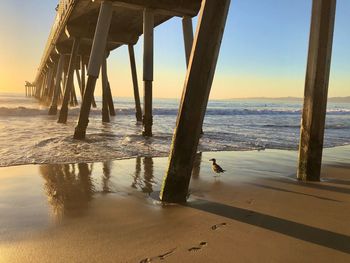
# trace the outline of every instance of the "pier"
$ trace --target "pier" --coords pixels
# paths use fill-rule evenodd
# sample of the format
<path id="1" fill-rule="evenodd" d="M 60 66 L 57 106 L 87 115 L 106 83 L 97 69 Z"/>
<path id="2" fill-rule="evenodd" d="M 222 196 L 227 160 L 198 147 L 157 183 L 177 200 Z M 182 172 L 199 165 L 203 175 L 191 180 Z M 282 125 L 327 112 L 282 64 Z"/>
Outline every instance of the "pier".
<path id="1" fill-rule="evenodd" d="M 143 136 L 149 137 L 153 136 L 152 94 L 154 75 L 153 59 L 154 51 L 154 28 L 174 17 L 182 17 L 184 43 L 186 52 L 187 71 L 169 158 L 169 163 L 160 195 L 160 200 L 168 202 L 185 202 L 188 195 L 188 190 L 207 105 L 214 76 L 227 16 L 231 0 L 102 0 L 61 0 L 58 5 L 56 18 L 51 30 L 34 82 L 35 88 L 26 85 L 26 94 L 37 98 L 49 107 L 49 114 L 56 115 L 60 105 L 58 123 L 66 123 L 69 113 L 69 106 L 78 104 L 77 96 L 74 85 L 74 76 L 76 75 L 82 100 L 78 121 L 73 138 L 80 140 L 85 139 L 88 127 L 90 108 L 95 106 L 94 93 L 96 82 L 101 72 L 103 90 L 102 121 L 109 122 L 110 116 L 115 114 L 112 95 L 107 75 L 108 55 L 114 50 L 124 45 L 128 45 L 135 103 L 135 119 L 143 125 Z M 326 111 L 336 4 L 336 0 L 313 0 L 303 110 L 299 154 L 298 179 L 305 181 L 319 181 L 321 165 Z M 142 75 L 144 94 L 142 110 L 135 61 L 134 46 L 143 34 L 143 70 Z M 199 15 L 196 34 L 193 35 L 192 18 Z"/>

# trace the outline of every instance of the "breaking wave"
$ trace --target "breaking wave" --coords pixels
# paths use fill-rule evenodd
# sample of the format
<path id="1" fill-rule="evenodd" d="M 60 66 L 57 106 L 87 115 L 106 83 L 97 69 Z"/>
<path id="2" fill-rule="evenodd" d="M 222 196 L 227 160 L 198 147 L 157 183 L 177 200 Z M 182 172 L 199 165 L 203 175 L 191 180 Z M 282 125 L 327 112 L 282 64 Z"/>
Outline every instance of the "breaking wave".
<path id="1" fill-rule="evenodd" d="M 288 109 L 284 110 L 258 109 L 210 109 L 210 108 L 206 111 L 206 115 L 210 116 L 211 115 L 229 116 L 234 115 L 293 115 L 297 116 L 301 115 L 301 110 Z M 48 115 L 48 109 L 43 109 L 23 107 L 10 108 L 8 107 L 0 107 L 0 116 L 5 117 L 18 117 L 35 116 L 39 116 Z M 155 108 L 153 110 L 153 114 L 162 116 L 167 115 L 171 116 L 173 115 L 177 115 L 178 110 L 174 108 L 173 109 Z M 350 115 L 350 109 L 332 109 L 327 111 L 327 115 Z M 120 115 L 135 115 L 135 108 L 122 108 L 120 109 L 116 109 L 116 113 Z M 69 115 L 75 116 L 79 115 L 80 108 L 76 107 L 69 109 Z M 97 109 L 91 109 L 91 115 L 97 115 L 101 113 L 101 110 Z"/>

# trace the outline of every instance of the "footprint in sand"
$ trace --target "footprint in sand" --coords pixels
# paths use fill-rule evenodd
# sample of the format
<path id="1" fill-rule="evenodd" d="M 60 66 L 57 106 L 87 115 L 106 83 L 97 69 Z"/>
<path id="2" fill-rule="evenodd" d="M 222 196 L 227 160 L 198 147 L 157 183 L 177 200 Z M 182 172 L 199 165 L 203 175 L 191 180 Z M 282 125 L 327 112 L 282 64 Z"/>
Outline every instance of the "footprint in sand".
<path id="1" fill-rule="evenodd" d="M 224 222 L 223 223 L 217 224 L 212 226 L 211 228 L 212 230 L 216 230 L 223 226 L 226 226 L 228 224 Z"/>
<path id="2" fill-rule="evenodd" d="M 176 248 L 173 249 L 163 254 L 150 258 L 146 258 L 140 261 L 140 263 L 148 263 L 158 259 L 160 260 L 164 260 L 164 259 L 172 254 L 173 254 L 176 249 Z"/>
<path id="3" fill-rule="evenodd" d="M 255 200 L 254 199 L 250 199 L 246 202 L 249 204 L 252 204 Z"/>
<path id="4" fill-rule="evenodd" d="M 201 250 L 205 245 L 206 247 L 208 243 L 204 241 L 203 241 L 201 242 L 200 242 L 199 246 L 195 246 L 188 249 L 189 250 L 187 251 L 194 252 Z"/>

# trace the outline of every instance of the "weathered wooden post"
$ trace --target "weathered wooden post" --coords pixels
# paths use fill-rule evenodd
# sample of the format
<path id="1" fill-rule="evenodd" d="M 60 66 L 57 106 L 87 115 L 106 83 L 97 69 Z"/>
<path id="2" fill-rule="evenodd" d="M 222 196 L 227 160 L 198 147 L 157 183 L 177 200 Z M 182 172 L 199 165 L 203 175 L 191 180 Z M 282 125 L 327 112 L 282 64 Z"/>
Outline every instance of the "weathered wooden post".
<path id="1" fill-rule="evenodd" d="M 152 136 L 152 127 L 153 123 L 152 108 L 152 96 L 153 74 L 153 64 L 154 40 L 153 36 L 154 32 L 154 14 L 152 10 L 146 8 L 144 9 L 143 18 L 144 47 L 143 66 L 143 70 L 144 92 L 144 103 L 143 108 L 144 106 L 143 119 L 143 136 L 149 137 Z"/>
<path id="2" fill-rule="evenodd" d="M 89 61 L 89 57 L 84 57 L 82 63 L 82 69 L 83 67 L 82 76 L 82 84 L 84 92 L 82 93 L 85 93 L 86 85 L 86 69 L 88 66 Z M 95 98 L 93 95 L 92 100 L 92 106 L 93 108 L 97 108 L 96 101 L 95 103 Z"/>
<path id="3" fill-rule="evenodd" d="M 74 80 L 74 71 L 73 73 L 73 82 L 71 88 L 71 99 L 70 104 L 71 106 L 75 106 L 78 105 L 78 102 L 75 89 Z"/>
<path id="4" fill-rule="evenodd" d="M 83 98 L 83 90 L 82 83 L 82 79 L 79 72 L 79 68 L 76 68 L 75 73 L 76 71 L 76 76 L 79 88 L 80 94 L 81 94 L 81 98 Z"/>
<path id="5" fill-rule="evenodd" d="M 110 85 L 108 78 L 107 67 L 107 59 L 109 54 L 107 54 L 102 65 L 103 66 L 105 67 L 105 73 L 106 85 L 105 89 L 106 95 L 106 99 L 109 111 L 109 113 L 111 116 L 115 116 L 116 114 L 114 106 L 113 98 L 111 90 Z"/>
<path id="6" fill-rule="evenodd" d="M 79 47 L 80 39 L 78 38 L 74 38 L 73 41 L 72 49 L 68 68 L 68 74 L 64 93 L 63 100 L 59 116 L 58 123 L 66 123 L 67 119 L 68 111 L 68 106 L 70 97 L 72 93 L 73 83 L 74 71 L 76 63 L 76 59 Z"/>
<path id="7" fill-rule="evenodd" d="M 44 77 L 44 73 L 42 72 L 41 71 L 40 75 L 37 85 L 37 89 L 35 95 L 36 98 L 39 99 L 40 99 L 40 95 L 42 86 L 43 85 Z"/>
<path id="8" fill-rule="evenodd" d="M 300 142 L 299 149 L 299 162 L 297 178 L 300 180 L 319 181 L 320 177 L 323 145 L 325 122 L 327 103 L 327 97 L 330 71 L 332 47 L 334 27 L 336 4 L 336 0 L 313 0 L 308 59 L 304 97 L 304 103 L 302 116 Z"/>
<path id="9" fill-rule="evenodd" d="M 53 67 L 52 65 L 48 67 L 48 70 L 47 77 L 43 92 L 43 97 L 42 95 L 43 101 L 47 101 L 49 93 L 49 92 L 51 81 L 53 77 Z"/>
<path id="10" fill-rule="evenodd" d="M 186 60 L 186 66 L 188 67 L 190 59 L 191 52 L 193 44 L 193 29 L 192 18 L 190 17 L 183 17 L 182 22 L 183 31 L 184 41 L 185 52 Z M 203 128 L 201 128 L 201 136 L 203 133 Z"/>
<path id="11" fill-rule="evenodd" d="M 109 110 L 109 112 L 111 116 L 115 116 L 116 114 L 114 104 L 113 97 L 111 91 L 110 83 L 107 77 L 107 99 Z"/>
<path id="12" fill-rule="evenodd" d="M 87 126 L 88 126 L 89 116 L 90 111 L 97 78 L 98 78 L 99 72 L 105 53 L 106 46 L 108 34 L 110 26 L 113 13 L 113 7 L 111 1 L 103 1 L 101 4 L 100 11 L 95 32 L 89 63 L 88 70 L 88 78 L 80 113 L 78 124 L 75 130 L 74 137 L 76 139 L 85 139 Z"/>
<path id="13" fill-rule="evenodd" d="M 62 76 L 64 64 L 64 57 L 66 57 L 62 54 L 60 54 L 60 55 L 57 68 L 55 80 L 55 84 L 52 101 L 51 104 L 49 111 L 49 115 L 56 115 L 57 113 L 57 109 L 58 99 L 61 87 L 60 87 Z"/>
<path id="14" fill-rule="evenodd" d="M 182 21 L 183 31 L 184 41 L 186 60 L 186 64 L 188 67 L 189 63 L 190 57 L 193 44 L 193 31 L 192 18 L 190 17 L 183 17 Z"/>
<path id="15" fill-rule="evenodd" d="M 81 84 L 82 98 L 83 98 L 85 90 L 86 83 L 85 68 L 84 57 L 82 54 L 81 59 Z"/>
<path id="16" fill-rule="evenodd" d="M 58 66 L 58 62 L 56 61 L 53 66 L 52 75 L 51 79 L 49 83 L 48 96 L 48 101 L 46 102 L 50 103 L 52 100 L 54 89 L 55 79 L 57 71 Z"/>
<path id="17" fill-rule="evenodd" d="M 198 28 L 196 34 L 186 78 L 175 130 L 170 153 L 168 170 L 164 178 L 160 196 L 161 200 L 167 202 L 186 202 L 193 164 L 196 153 L 203 121 L 211 87 L 223 34 L 230 3 L 230 0 L 203 0 L 198 23 Z"/>
<path id="18" fill-rule="evenodd" d="M 102 122 L 110 122 L 109 110 L 108 105 L 107 91 L 108 85 L 107 72 L 107 63 L 106 58 L 105 56 L 102 62 L 101 69 L 102 88 Z"/>
<path id="19" fill-rule="evenodd" d="M 67 80 L 67 76 L 68 66 L 65 65 L 64 67 L 63 74 L 62 84 L 61 95 L 61 101 L 63 100 L 63 96 L 66 85 Z M 65 59 L 68 60 L 68 65 L 69 63 L 69 59 Z"/>
<path id="20" fill-rule="evenodd" d="M 142 122 L 142 114 L 140 101 L 139 90 L 138 82 L 137 78 L 137 74 L 135 58 L 134 47 L 133 45 L 129 44 L 128 46 L 130 62 L 132 78 L 133 83 L 134 97 L 135 102 L 136 118 L 137 122 Z"/>
<path id="21" fill-rule="evenodd" d="M 46 69 L 46 72 L 44 74 L 43 81 L 41 85 L 40 92 L 39 90 L 39 95 L 38 99 L 41 101 L 43 100 L 45 89 L 48 77 L 48 73 Z"/>

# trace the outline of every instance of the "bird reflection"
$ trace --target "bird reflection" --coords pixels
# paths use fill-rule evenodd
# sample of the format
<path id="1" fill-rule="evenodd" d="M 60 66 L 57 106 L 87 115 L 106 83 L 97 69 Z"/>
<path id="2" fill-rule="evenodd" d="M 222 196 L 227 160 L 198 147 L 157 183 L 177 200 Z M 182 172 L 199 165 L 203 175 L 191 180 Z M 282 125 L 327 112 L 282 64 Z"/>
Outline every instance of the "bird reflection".
<path id="1" fill-rule="evenodd" d="M 142 162 L 143 164 L 143 172 L 144 170 L 143 178 L 141 178 L 141 157 L 137 157 L 136 160 L 135 168 L 134 181 L 133 181 L 131 186 L 136 189 L 142 190 L 142 192 L 149 194 L 153 192 L 153 185 L 155 182 L 153 181 L 154 175 L 153 162 L 153 158 L 151 157 L 144 157 Z"/>
<path id="2" fill-rule="evenodd" d="M 50 204 L 57 219 L 61 219 L 64 217 L 74 217 L 83 215 L 86 211 L 91 200 L 94 191 L 94 187 L 91 178 L 92 171 L 87 163 L 82 163 L 78 164 L 53 164 L 40 166 L 40 171 L 45 181 L 45 185 L 44 187 Z"/>

